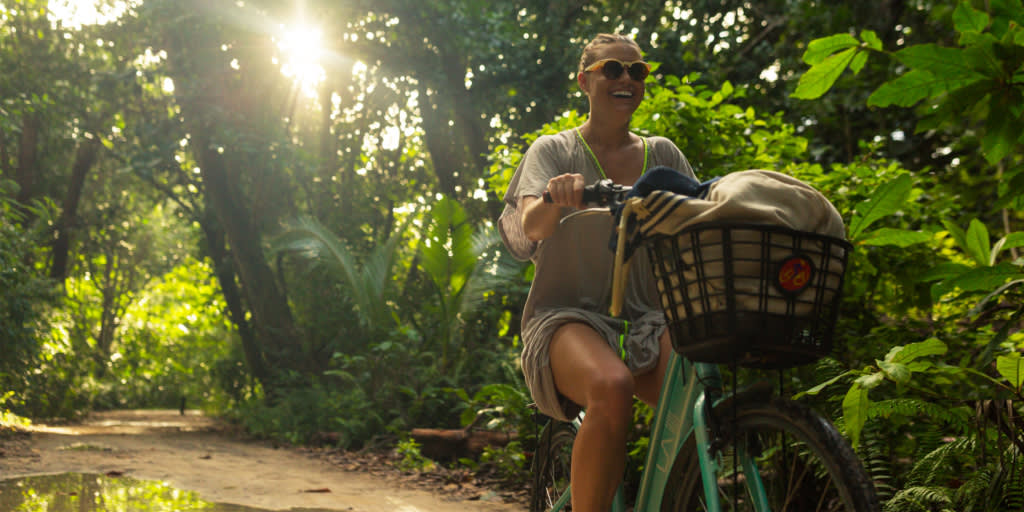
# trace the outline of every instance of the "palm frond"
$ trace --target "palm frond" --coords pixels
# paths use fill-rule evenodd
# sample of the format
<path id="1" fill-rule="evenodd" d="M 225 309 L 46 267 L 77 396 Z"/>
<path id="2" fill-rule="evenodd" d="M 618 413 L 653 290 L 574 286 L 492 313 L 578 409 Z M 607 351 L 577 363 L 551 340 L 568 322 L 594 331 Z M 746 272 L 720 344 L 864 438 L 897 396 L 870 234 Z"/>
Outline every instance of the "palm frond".
<path id="1" fill-rule="evenodd" d="M 493 226 L 482 226 L 473 236 L 473 252 L 479 256 L 463 291 L 459 312 L 465 314 L 475 311 L 485 300 L 488 294 L 518 278 L 522 271 L 523 264 L 511 257 L 503 247 L 499 233 Z"/>
<path id="2" fill-rule="evenodd" d="M 307 260 L 321 267 L 329 274 L 343 283 L 351 294 L 362 325 L 381 327 L 393 324 L 394 320 L 387 299 L 391 269 L 397 258 L 398 245 L 414 215 L 410 215 L 383 243 L 378 244 L 367 258 L 362 263 L 338 236 L 314 218 L 305 216 L 292 219 L 272 242 L 271 249 L 274 253 L 287 252 Z"/>

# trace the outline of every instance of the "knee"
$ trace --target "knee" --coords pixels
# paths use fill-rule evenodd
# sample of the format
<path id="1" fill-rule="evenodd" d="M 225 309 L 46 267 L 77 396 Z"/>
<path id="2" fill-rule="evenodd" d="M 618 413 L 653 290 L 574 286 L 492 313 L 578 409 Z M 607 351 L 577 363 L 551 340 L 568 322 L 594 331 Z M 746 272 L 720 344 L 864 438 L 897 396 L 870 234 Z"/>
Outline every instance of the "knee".
<path id="1" fill-rule="evenodd" d="M 607 374 L 595 379 L 588 393 L 587 415 L 596 414 L 606 417 L 615 421 L 621 421 L 625 424 L 629 424 L 632 414 L 632 408 L 635 389 L 635 382 L 628 370 L 623 369 L 624 371 Z"/>

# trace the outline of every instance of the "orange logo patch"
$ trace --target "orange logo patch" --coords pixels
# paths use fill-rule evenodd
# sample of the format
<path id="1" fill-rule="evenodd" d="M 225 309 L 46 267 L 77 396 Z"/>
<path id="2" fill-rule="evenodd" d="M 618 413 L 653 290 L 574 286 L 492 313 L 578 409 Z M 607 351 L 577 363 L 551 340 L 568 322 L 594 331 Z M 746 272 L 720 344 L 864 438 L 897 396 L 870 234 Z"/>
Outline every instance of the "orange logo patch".
<path id="1" fill-rule="evenodd" d="M 793 293 L 803 290 L 810 282 L 814 271 L 813 266 L 807 258 L 800 256 L 791 256 L 780 265 L 777 277 L 777 283 L 783 291 Z"/>

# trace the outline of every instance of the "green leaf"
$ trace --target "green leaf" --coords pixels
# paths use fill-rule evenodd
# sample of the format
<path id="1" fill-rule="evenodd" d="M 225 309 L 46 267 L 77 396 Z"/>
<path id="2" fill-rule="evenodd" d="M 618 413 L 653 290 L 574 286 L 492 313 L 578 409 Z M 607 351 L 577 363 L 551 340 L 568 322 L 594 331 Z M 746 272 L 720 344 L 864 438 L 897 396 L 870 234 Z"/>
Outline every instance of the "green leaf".
<path id="1" fill-rule="evenodd" d="M 855 380 L 855 383 L 867 390 L 872 389 L 883 383 L 885 380 L 885 374 L 882 372 L 875 372 L 860 377 Z"/>
<path id="2" fill-rule="evenodd" d="M 946 353 L 947 349 L 946 344 L 936 338 L 930 338 L 924 341 L 913 343 L 903 346 L 898 346 L 891 349 L 885 358 L 885 361 L 891 363 L 909 363 L 918 358 L 931 355 L 938 355 Z"/>
<path id="3" fill-rule="evenodd" d="M 980 266 L 989 266 L 990 262 L 991 253 L 989 232 L 984 224 L 977 219 L 972 219 L 966 234 L 966 247 L 964 247 L 965 252 Z"/>
<path id="4" fill-rule="evenodd" d="M 814 66 L 823 62 L 826 58 L 839 51 L 845 50 L 859 45 L 859 41 L 851 35 L 845 34 L 837 34 L 823 38 L 815 39 L 808 44 L 808 48 L 803 55 L 803 61 L 810 66 Z M 874 32 L 866 31 L 871 33 L 875 40 L 878 39 Z"/>
<path id="5" fill-rule="evenodd" d="M 857 53 L 854 57 L 849 66 L 851 70 L 855 75 L 859 73 L 867 63 L 868 53 L 863 51 Z"/>
<path id="6" fill-rule="evenodd" d="M 1024 246 L 1024 232 L 1013 232 L 1000 239 L 993 247 L 991 252 L 989 266 L 995 265 L 999 255 L 1002 251 L 1010 249 Z"/>
<path id="7" fill-rule="evenodd" d="M 949 220 L 943 219 L 942 223 L 953 238 L 958 247 L 965 250 L 967 246 L 967 237 L 966 232 Z"/>
<path id="8" fill-rule="evenodd" d="M 885 83 L 873 92 L 868 99 L 868 106 L 885 107 L 893 106 L 910 107 L 931 96 L 939 80 L 929 71 L 915 69 L 895 79 Z"/>
<path id="9" fill-rule="evenodd" d="M 997 357 L 996 364 L 997 370 L 1001 376 L 1008 380 L 1013 387 L 1018 393 L 1022 391 L 1022 386 L 1024 386 L 1024 358 L 1019 354 L 1016 353 L 1011 356 L 1001 356 Z"/>
<path id="10" fill-rule="evenodd" d="M 855 209 L 856 213 L 851 221 L 849 229 L 851 240 L 859 240 L 862 232 L 873 223 L 881 218 L 891 215 L 901 208 L 909 195 L 912 185 L 912 179 L 910 175 L 904 174 L 879 186 L 868 199 L 856 205 Z"/>
<path id="11" fill-rule="evenodd" d="M 939 281 L 959 276 L 969 271 L 973 267 L 957 263 L 946 262 L 938 264 L 918 276 L 917 281 L 924 282 Z"/>
<path id="12" fill-rule="evenodd" d="M 921 231 L 916 231 L 892 228 L 881 228 L 864 235 L 860 241 L 863 245 L 878 246 L 884 246 L 889 245 L 903 248 L 930 241 L 934 237 L 932 233 Z"/>
<path id="13" fill-rule="evenodd" d="M 794 398 L 798 398 L 804 395 L 815 395 L 822 391 L 825 388 L 840 380 L 840 379 L 852 374 L 853 373 L 848 371 L 841 374 L 837 376 L 827 380 L 809 389 L 794 396 Z"/>
<path id="14" fill-rule="evenodd" d="M 792 96 L 798 99 L 817 99 L 830 89 L 841 74 L 849 65 L 859 50 L 855 48 L 850 48 L 842 52 L 831 56 L 822 62 L 811 67 L 800 79 L 796 90 Z"/>
<path id="15" fill-rule="evenodd" d="M 858 447 L 860 435 L 866 421 L 868 408 L 870 403 L 868 395 L 868 390 L 855 383 L 851 387 L 845 396 L 842 405 L 844 422 L 851 438 L 851 443 L 854 448 Z"/>
<path id="16" fill-rule="evenodd" d="M 937 79 L 957 81 L 983 78 L 970 66 L 970 59 L 965 58 L 964 53 L 967 49 L 942 47 L 935 44 L 922 44 L 908 47 L 895 53 L 894 57 L 911 69 L 931 72 Z"/>
<path id="17" fill-rule="evenodd" d="M 1001 263 L 994 266 L 973 268 L 955 277 L 936 283 L 932 288 L 932 298 L 937 300 L 944 295 L 958 289 L 964 292 L 986 292 L 997 288 L 1011 280 L 1024 278 L 1024 274 L 1019 267 L 1006 263 Z"/>
<path id="18" fill-rule="evenodd" d="M 878 362 L 879 367 L 885 374 L 888 378 L 900 384 L 905 384 L 910 380 L 911 372 L 908 366 L 906 364 L 883 361 Z"/>
<path id="19" fill-rule="evenodd" d="M 1005 100 L 996 95 L 992 95 L 989 102 L 989 111 L 982 140 L 982 152 L 988 162 L 994 165 L 1011 153 L 1020 133 L 1020 126 L 1015 117 L 1010 111 L 1010 106 L 1003 104 Z"/>
<path id="20" fill-rule="evenodd" d="M 860 34 L 861 39 L 866 43 L 869 48 L 880 51 L 883 49 L 883 44 L 881 40 L 874 31 L 870 30 L 862 30 Z"/>
<path id="21" fill-rule="evenodd" d="M 954 27 L 957 32 L 964 33 L 972 32 L 979 33 L 986 29 L 990 21 L 990 19 L 987 13 L 975 9 L 965 2 L 960 2 L 953 14 Z"/>

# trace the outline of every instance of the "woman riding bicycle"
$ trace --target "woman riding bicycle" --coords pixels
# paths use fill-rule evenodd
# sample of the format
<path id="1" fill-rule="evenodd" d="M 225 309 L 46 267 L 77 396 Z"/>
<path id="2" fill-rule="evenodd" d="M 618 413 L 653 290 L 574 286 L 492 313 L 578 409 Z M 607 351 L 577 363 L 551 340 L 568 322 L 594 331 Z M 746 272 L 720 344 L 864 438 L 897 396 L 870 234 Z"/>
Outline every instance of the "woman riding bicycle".
<path id="1" fill-rule="evenodd" d="M 526 383 L 542 414 L 567 422 L 585 408 L 586 412 L 573 447 L 571 468 L 572 504 L 575 511 L 608 511 L 625 468 L 627 436 L 632 422 L 633 396 L 654 407 L 672 347 L 646 257 L 634 257 L 621 318 L 608 316 L 614 255 L 606 248 L 614 219 L 609 215 L 576 216 L 563 222 L 567 215 L 585 206 L 581 204 L 584 184 L 607 178 L 618 184 L 631 185 L 652 167 L 670 167 L 695 180 L 692 168 L 680 150 L 665 137 L 642 137 L 629 131 L 631 117 L 643 99 L 650 66 L 642 60 L 641 47 L 631 38 L 617 34 L 599 34 L 583 48 L 576 81 L 589 100 L 589 117 L 580 127 L 538 138 L 526 152 L 505 195 L 506 207 L 498 225 L 506 245 L 517 258 L 533 260 L 535 275 L 522 317 L 522 364 Z M 551 202 L 543 201 L 546 192 Z"/>

